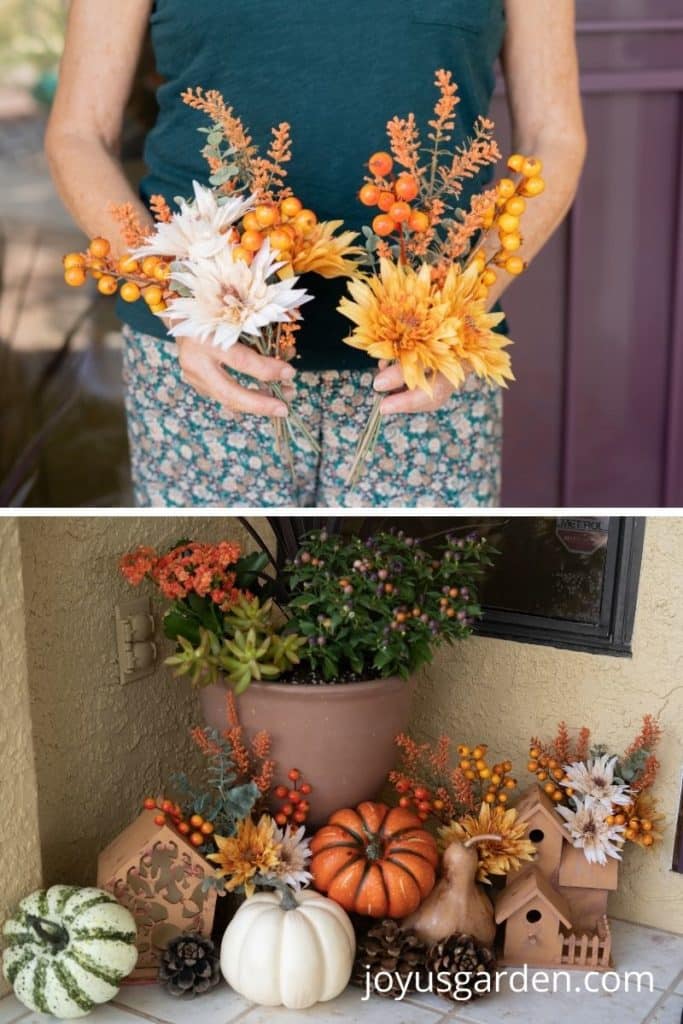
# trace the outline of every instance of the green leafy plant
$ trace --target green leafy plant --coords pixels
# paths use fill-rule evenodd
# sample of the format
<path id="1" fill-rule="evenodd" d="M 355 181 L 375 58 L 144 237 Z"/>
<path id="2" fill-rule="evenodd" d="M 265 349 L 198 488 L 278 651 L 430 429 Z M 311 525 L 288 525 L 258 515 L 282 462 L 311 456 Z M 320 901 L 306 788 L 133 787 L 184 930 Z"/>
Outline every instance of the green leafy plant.
<path id="1" fill-rule="evenodd" d="M 291 595 L 286 609 L 291 618 L 287 628 L 307 639 L 301 657 L 303 664 L 324 679 L 371 678 L 399 675 L 406 678 L 432 659 L 437 647 L 470 636 L 474 621 L 482 614 L 475 589 L 495 553 L 485 539 L 470 533 L 466 538 L 446 537 L 436 551 L 401 533 L 382 532 L 366 539 L 333 535 L 322 529 L 310 535 L 287 570 Z"/>

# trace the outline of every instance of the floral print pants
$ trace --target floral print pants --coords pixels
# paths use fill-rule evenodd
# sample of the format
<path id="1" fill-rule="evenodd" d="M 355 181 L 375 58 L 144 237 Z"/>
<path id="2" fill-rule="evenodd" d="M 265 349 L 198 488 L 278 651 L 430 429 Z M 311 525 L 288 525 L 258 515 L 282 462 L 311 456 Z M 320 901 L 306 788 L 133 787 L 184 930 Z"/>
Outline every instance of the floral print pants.
<path id="1" fill-rule="evenodd" d="M 320 455 L 303 442 L 293 446 L 296 481 L 279 454 L 271 419 L 226 412 L 215 402 L 200 396 L 182 379 L 174 342 L 165 342 L 125 327 L 124 379 L 135 498 L 137 506 L 168 507 L 460 507 L 495 506 L 499 504 L 502 416 L 501 392 L 470 377 L 466 386 L 437 412 L 387 417 L 382 426 L 378 447 L 359 483 L 350 491 L 345 482 L 359 438 L 373 406 L 372 373 L 361 371 L 300 372 L 296 380 L 296 409 L 320 444 Z"/>

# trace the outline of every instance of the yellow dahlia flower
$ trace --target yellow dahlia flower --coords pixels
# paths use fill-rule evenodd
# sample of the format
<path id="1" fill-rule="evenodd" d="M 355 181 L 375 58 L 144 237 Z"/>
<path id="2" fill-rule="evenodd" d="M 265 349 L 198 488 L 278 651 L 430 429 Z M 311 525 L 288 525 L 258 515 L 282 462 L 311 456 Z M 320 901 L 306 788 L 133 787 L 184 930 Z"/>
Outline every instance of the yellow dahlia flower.
<path id="1" fill-rule="evenodd" d="M 325 278 L 350 277 L 357 273 L 358 267 L 356 260 L 364 255 L 364 249 L 353 244 L 358 236 L 355 232 L 345 231 L 338 235 L 333 233 L 342 226 L 343 220 L 319 222 L 307 237 L 297 237 L 293 254 L 291 266 L 295 274 L 315 273 Z"/>
<path id="2" fill-rule="evenodd" d="M 350 281 L 348 286 L 351 298 L 343 297 L 338 310 L 356 325 L 346 342 L 351 346 L 365 351 L 372 357 L 400 363 L 406 385 L 410 389 L 420 388 L 432 394 L 431 375 L 440 371 L 456 388 L 465 380 L 465 374 L 454 348 L 459 326 L 458 320 L 448 302 L 432 284 L 430 267 L 425 264 L 417 272 L 409 266 L 401 266 L 382 258 L 378 275 Z"/>
<path id="3" fill-rule="evenodd" d="M 485 299 L 477 296 L 480 275 L 477 266 L 473 264 L 464 271 L 455 263 L 449 270 L 441 290 L 442 299 L 458 322 L 458 329 L 453 345 L 454 352 L 460 360 L 465 361 L 476 375 L 501 387 L 507 387 L 506 380 L 514 380 L 509 354 L 503 350 L 513 342 L 492 330 L 504 320 L 504 314 L 487 312 Z"/>
<path id="4" fill-rule="evenodd" d="M 280 847 L 273 819 L 264 814 L 256 824 L 249 816 L 241 822 L 234 837 L 229 838 L 214 836 L 219 853 L 209 854 L 207 859 L 219 865 L 218 875 L 226 878 L 226 890 L 232 891 L 243 885 L 247 896 L 252 896 L 255 890 L 254 877 L 258 874 L 267 874 L 279 866 L 279 857 Z"/>
<path id="5" fill-rule="evenodd" d="M 527 823 L 518 821 L 518 813 L 514 808 L 508 809 L 483 803 L 478 816 L 468 815 L 439 829 L 439 840 L 442 850 L 455 841 L 464 842 L 471 838 L 491 834 L 501 835 L 501 840 L 484 840 L 477 845 L 479 860 L 477 879 L 490 885 L 489 875 L 504 875 L 519 868 L 522 861 L 531 861 L 535 855 L 535 846 L 526 837 Z"/>

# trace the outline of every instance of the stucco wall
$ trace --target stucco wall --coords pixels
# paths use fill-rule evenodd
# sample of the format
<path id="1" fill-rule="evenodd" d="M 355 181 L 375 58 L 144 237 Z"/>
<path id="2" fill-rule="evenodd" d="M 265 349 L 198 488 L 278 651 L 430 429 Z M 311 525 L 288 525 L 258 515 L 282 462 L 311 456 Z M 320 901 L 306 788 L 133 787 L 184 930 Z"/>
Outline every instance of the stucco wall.
<path id="1" fill-rule="evenodd" d="M 163 548 L 185 536 L 213 540 L 228 536 L 239 540 L 245 537 L 237 521 L 217 518 L 81 518 L 23 519 L 20 526 L 27 608 L 28 660 L 37 760 L 38 807 L 46 883 L 94 881 L 97 852 L 133 818 L 145 793 L 158 793 L 172 771 L 183 767 L 193 755 L 187 729 L 199 720 L 193 692 L 185 681 L 177 681 L 161 663 L 153 676 L 124 686 L 120 683 L 115 640 L 114 604 L 134 593 L 117 572 L 119 555 L 142 542 Z"/>
<path id="2" fill-rule="evenodd" d="M 2 670 L 0 674 L 0 836 L 0 922 L 12 911 L 19 900 L 40 885 L 41 865 L 35 774 L 33 759 L 33 741 L 28 688 L 24 620 L 24 605 L 19 538 L 16 520 L 0 518 L 0 650 L 2 654 Z M 9 988 L 0 976 L 0 996 Z"/>
<path id="3" fill-rule="evenodd" d="M 648 520 L 634 639 L 633 659 L 612 658 L 477 637 L 441 656 L 422 677 L 415 723 L 416 731 L 430 738 L 447 731 L 457 742 L 488 742 L 494 760 L 512 758 L 521 781 L 532 781 L 525 769 L 530 735 L 552 736 L 561 718 L 576 730 L 585 724 L 591 728 L 596 742 L 605 742 L 617 752 L 624 749 L 638 730 L 643 713 L 658 714 L 666 732 L 660 749 L 661 771 L 656 790 L 662 808 L 670 811 L 663 843 L 651 852 L 629 846 L 622 871 L 619 892 L 611 899 L 610 910 L 615 916 L 683 933 L 683 875 L 671 871 L 675 823 L 673 814 L 678 805 L 683 762 L 683 519 L 660 518 Z"/>

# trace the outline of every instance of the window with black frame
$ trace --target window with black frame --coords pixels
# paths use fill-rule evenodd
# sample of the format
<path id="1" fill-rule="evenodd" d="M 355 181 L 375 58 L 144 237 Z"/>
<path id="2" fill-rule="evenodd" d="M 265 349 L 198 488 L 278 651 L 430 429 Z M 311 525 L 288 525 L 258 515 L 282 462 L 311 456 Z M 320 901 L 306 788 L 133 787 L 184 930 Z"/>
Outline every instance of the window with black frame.
<path id="1" fill-rule="evenodd" d="M 358 532 L 387 528 L 402 529 L 429 543 L 448 533 L 464 533 L 474 530 L 486 536 L 498 553 L 480 589 L 484 615 L 476 630 L 482 635 L 618 656 L 630 656 L 646 519 L 638 517 L 500 517 L 349 519 L 343 521 L 342 530 Z"/>

